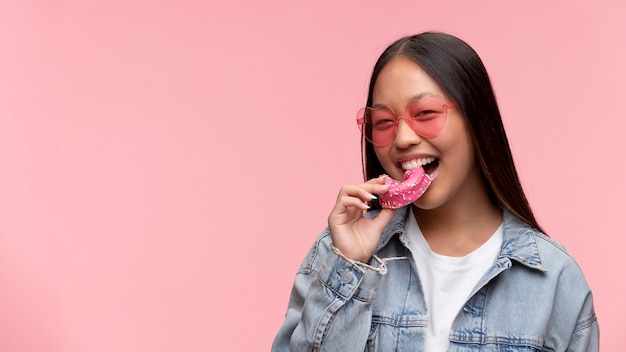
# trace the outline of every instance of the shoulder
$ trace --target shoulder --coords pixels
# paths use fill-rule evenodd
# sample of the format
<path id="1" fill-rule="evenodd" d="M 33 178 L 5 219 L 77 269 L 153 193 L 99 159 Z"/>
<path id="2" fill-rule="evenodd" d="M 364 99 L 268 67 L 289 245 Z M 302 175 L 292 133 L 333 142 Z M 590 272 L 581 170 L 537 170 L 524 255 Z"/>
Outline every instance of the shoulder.
<path id="1" fill-rule="evenodd" d="M 558 282 L 558 285 L 567 289 L 560 294 L 580 294 L 584 296 L 590 294 L 590 289 L 582 269 L 574 257 L 566 249 L 562 244 L 538 231 L 534 234 L 542 264 L 546 269 L 549 277 Z"/>
<path id="2" fill-rule="evenodd" d="M 574 257 L 566 249 L 561 243 L 541 232 L 536 229 L 533 234 L 536 243 L 542 260 L 545 264 L 551 264 L 572 265 L 579 267 Z"/>
<path id="3" fill-rule="evenodd" d="M 520 263 L 529 268 L 538 270 L 544 273 L 543 278 L 549 280 L 577 286 L 582 290 L 589 290 L 581 268 L 571 253 L 567 251 L 563 244 L 527 224 L 511 214 L 505 211 L 505 231 L 503 245 L 502 254 L 507 256 L 512 260 Z"/>
<path id="4" fill-rule="evenodd" d="M 542 264 L 546 271 L 538 283 L 537 287 L 550 295 L 552 301 L 550 309 L 553 313 L 556 320 L 553 325 L 562 325 L 564 320 L 570 320 L 574 325 L 572 329 L 582 336 L 591 336 L 597 328 L 597 320 L 594 307 L 592 290 L 587 281 L 582 269 L 571 253 L 567 251 L 561 243 L 539 231 L 535 230 L 533 234 L 540 254 Z"/>

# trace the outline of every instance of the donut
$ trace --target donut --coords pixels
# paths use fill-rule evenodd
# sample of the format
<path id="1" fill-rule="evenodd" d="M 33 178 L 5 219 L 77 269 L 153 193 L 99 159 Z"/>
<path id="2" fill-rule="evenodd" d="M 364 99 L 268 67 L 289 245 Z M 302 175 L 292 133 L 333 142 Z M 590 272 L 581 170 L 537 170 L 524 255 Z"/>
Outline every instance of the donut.
<path id="1" fill-rule="evenodd" d="M 405 170 L 402 183 L 392 178 L 387 175 L 383 175 L 384 183 L 392 186 L 389 189 L 385 194 L 379 195 L 379 203 L 384 208 L 396 209 L 412 203 L 422 196 L 433 180 L 424 170 L 422 167 Z"/>

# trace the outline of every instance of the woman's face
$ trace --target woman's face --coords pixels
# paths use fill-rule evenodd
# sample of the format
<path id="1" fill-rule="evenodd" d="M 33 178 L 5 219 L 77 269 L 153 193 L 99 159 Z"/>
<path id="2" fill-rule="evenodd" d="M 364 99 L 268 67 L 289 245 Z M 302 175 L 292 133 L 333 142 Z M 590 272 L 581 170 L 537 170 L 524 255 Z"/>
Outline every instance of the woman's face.
<path id="1" fill-rule="evenodd" d="M 434 209 L 446 204 L 457 202 L 461 204 L 471 204 L 471 198 L 474 191 L 482 189 L 482 181 L 475 160 L 475 154 L 470 134 L 460 109 L 452 108 L 447 110 L 447 120 L 441 132 L 435 137 L 427 139 L 416 134 L 403 119 L 399 120 L 395 137 L 387 146 L 374 148 L 379 161 L 388 174 L 395 179 L 402 181 L 404 170 L 428 163 L 423 167 L 427 173 L 435 177 L 427 191 L 413 204 L 422 209 Z M 405 56 L 398 56 L 388 63 L 381 71 L 376 81 L 373 92 L 373 105 L 385 105 L 397 112 L 403 112 L 409 102 L 419 96 L 431 94 L 444 97 L 444 101 L 450 101 L 443 91 L 419 65 Z"/>

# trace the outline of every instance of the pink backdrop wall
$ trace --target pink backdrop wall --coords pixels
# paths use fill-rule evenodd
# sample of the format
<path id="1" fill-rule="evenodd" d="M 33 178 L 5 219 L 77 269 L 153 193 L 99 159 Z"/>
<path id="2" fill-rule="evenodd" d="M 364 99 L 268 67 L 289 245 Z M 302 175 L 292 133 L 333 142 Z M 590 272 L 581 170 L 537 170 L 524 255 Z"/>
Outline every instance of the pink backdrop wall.
<path id="1" fill-rule="evenodd" d="M 429 30 L 444 30 L 464 38 L 479 52 L 491 74 L 520 173 L 529 198 L 543 226 L 578 259 L 594 292 L 604 352 L 622 349 L 620 325 L 626 313 L 626 278 L 622 256 L 626 244 L 623 217 L 626 196 L 624 98 L 626 90 L 626 9 L 622 1 L 527 1 L 439 2 L 399 1 L 385 6 L 379 1 L 256 2 L 155 1 L 1 0 L 0 15 L 0 351 L 267 351 L 284 315 L 293 277 L 310 244 L 322 229 L 340 185 L 361 180 L 358 137 L 354 112 L 363 104 L 370 70 L 380 50 L 399 36 Z"/>

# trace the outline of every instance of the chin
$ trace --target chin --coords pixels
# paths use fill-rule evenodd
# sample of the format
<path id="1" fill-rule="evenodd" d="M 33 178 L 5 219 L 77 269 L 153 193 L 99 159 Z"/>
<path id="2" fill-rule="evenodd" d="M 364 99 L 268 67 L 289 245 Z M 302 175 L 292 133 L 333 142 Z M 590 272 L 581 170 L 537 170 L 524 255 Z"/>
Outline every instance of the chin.
<path id="1" fill-rule="evenodd" d="M 439 202 L 437 202 L 428 195 L 429 191 L 427 190 L 424 195 L 414 202 L 414 203 L 411 204 L 419 209 L 426 210 L 430 210 L 435 209 L 440 206 Z"/>

